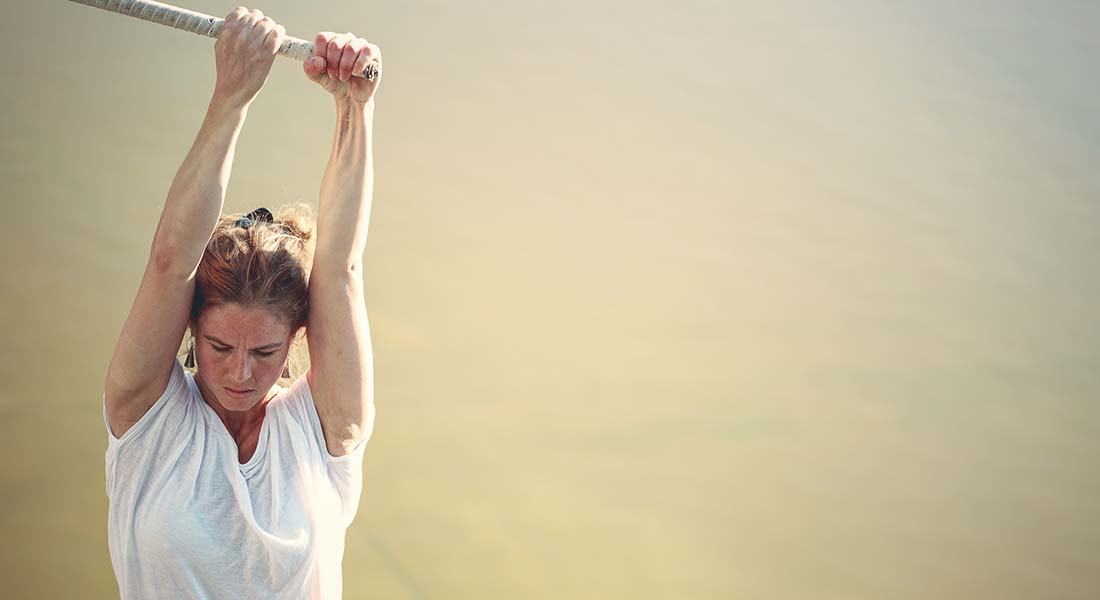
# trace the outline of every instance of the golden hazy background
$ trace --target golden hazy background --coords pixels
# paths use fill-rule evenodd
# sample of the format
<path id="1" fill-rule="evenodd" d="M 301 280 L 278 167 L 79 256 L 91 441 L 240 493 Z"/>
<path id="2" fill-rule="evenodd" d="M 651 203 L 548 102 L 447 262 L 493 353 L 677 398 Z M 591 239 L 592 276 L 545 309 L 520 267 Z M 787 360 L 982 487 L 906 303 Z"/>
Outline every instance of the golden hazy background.
<path id="1" fill-rule="evenodd" d="M 377 420 L 365 461 L 365 490 L 343 563 L 346 598 L 402 599 L 573 598 L 1095 598 L 1100 585 L 1100 178 L 1100 6 L 1092 2 L 558 2 L 268 2 L 255 5 L 300 38 L 325 30 L 354 32 L 382 46 L 387 61 L 375 114 L 376 185 L 365 265 L 367 302 L 375 351 Z M 6 597 L 93 598 L 118 596 L 107 549 L 102 388 L 106 365 L 136 290 L 167 190 L 200 125 L 214 82 L 213 40 L 61 1 L 9 3 L 0 29 L 7 48 L 1 66 L 3 207 L 0 390 L 0 560 Z M 280 58 L 248 117 L 237 150 L 225 211 L 316 200 L 335 125 L 331 99 L 303 76 L 301 64 Z M 224 17 L 236 3 L 186 0 L 187 8 Z"/>

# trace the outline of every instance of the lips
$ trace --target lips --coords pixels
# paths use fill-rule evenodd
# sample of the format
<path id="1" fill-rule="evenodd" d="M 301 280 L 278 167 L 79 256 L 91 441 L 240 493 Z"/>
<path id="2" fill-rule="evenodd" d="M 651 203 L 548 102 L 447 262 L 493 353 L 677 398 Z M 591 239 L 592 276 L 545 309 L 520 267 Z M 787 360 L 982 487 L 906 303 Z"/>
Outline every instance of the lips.
<path id="1" fill-rule="evenodd" d="M 232 388 L 225 387 L 224 389 L 233 394 L 238 395 L 244 395 L 249 393 L 254 390 L 236 390 Z"/>

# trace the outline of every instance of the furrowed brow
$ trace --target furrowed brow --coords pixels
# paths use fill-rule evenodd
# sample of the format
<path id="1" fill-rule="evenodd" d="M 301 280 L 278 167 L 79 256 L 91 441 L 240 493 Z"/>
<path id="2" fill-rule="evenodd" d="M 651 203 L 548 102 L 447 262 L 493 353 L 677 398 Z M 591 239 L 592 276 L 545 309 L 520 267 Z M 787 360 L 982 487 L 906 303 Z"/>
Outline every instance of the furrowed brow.
<path id="1" fill-rule="evenodd" d="M 205 333 L 203 337 L 210 341 L 214 342 L 220 345 L 225 346 L 232 348 L 233 346 L 213 336 L 207 335 Z M 253 350 L 264 350 L 273 349 L 281 346 L 283 342 L 275 342 L 262 346 L 251 349 Z"/>

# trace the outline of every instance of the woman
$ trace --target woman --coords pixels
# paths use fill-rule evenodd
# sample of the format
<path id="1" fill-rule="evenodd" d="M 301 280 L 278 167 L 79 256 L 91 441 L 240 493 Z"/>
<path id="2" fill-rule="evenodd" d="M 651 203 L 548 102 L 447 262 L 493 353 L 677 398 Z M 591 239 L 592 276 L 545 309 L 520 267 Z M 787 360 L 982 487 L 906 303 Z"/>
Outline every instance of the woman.
<path id="1" fill-rule="evenodd" d="M 122 597 L 339 598 L 345 531 L 355 515 L 360 496 L 363 451 L 373 427 L 372 356 L 363 291 L 362 264 L 372 193 L 371 124 L 378 81 L 355 77 L 382 56 L 378 48 L 351 34 L 318 33 L 314 56 L 304 64 L 305 75 L 335 97 L 338 127 L 320 193 L 316 240 L 309 217 L 288 212 L 278 217 L 261 208 L 242 218 L 220 217 L 236 141 L 249 107 L 266 80 L 286 31 L 259 11 L 239 7 L 229 14 L 215 46 L 217 80 L 204 122 L 171 187 L 154 237 L 146 270 L 108 368 L 104 394 L 104 419 L 109 432 L 106 462 L 110 554 Z M 284 375 L 292 342 L 304 327 L 311 367 L 284 389 L 276 383 Z M 194 338 L 186 361 L 195 374 L 185 372 L 177 356 L 186 329 Z"/>

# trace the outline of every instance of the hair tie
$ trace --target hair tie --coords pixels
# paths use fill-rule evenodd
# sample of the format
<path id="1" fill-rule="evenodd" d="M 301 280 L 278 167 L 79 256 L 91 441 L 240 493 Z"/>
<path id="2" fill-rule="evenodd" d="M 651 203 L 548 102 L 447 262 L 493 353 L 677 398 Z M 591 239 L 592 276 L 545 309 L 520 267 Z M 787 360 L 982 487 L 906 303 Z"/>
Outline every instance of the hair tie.
<path id="1" fill-rule="evenodd" d="M 258 222 L 273 223 L 273 215 L 269 210 L 263 207 L 260 207 L 240 218 L 235 222 L 235 226 L 244 228 L 246 229 Z"/>

